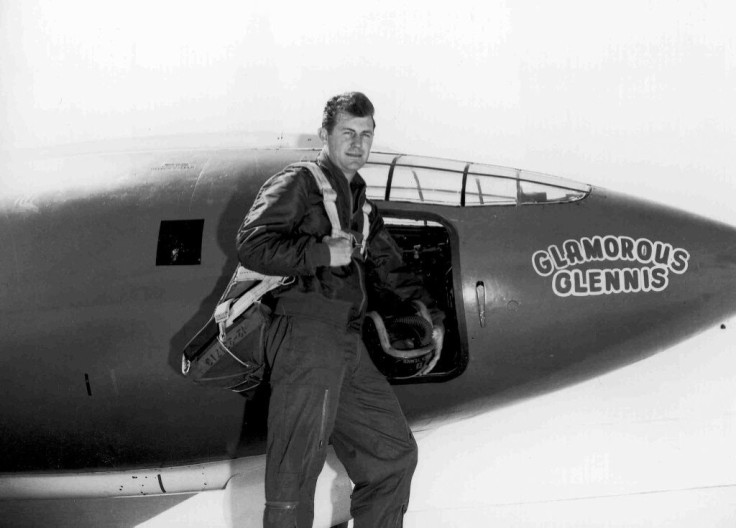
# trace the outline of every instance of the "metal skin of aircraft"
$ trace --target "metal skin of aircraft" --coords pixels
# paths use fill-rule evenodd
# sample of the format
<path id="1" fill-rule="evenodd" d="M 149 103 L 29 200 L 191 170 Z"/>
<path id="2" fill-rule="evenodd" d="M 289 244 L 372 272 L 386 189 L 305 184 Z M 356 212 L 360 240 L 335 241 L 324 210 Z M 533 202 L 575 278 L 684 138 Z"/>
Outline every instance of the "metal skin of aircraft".
<path id="1" fill-rule="evenodd" d="M 208 319 L 236 264 L 234 236 L 262 182 L 291 162 L 315 159 L 316 148 L 141 148 L 106 152 L 18 156 L 2 161 L 5 183 L 23 178 L 24 186 L 7 185 L 0 198 L 0 354 L 0 500 L 158 496 L 227 489 L 232 493 L 229 516 L 234 525 L 257 526 L 262 513 L 267 385 L 249 401 L 231 392 L 199 387 L 181 375 L 181 350 Z M 371 353 L 393 384 L 422 451 L 427 432 L 586 380 L 650 356 L 716 324 L 736 312 L 736 228 L 641 199 L 545 175 L 487 165 L 374 151 L 361 173 L 413 272 L 419 273 L 447 315 L 445 345 L 436 367 L 427 375 L 411 377 L 404 363 Z M 334 453 L 330 453 L 315 499 L 315 526 L 328 527 L 348 521 L 351 484 Z"/>

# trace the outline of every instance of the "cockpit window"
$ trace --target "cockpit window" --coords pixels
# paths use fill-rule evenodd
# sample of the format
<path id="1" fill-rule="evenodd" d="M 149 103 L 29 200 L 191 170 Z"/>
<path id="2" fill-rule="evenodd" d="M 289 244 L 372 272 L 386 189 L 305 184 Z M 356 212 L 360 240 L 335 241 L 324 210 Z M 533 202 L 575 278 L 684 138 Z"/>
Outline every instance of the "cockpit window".
<path id="1" fill-rule="evenodd" d="M 501 175 L 497 174 L 493 175 L 478 173 L 468 174 L 466 178 L 465 198 L 464 205 L 468 206 L 489 205 L 513 205 L 517 203 L 517 188 L 515 176 L 511 170 L 508 175 Z"/>
<path id="2" fill-rule="evenodd" d="M 360 172 L 368 186 L 367 192 L 370 199 L 458 206 L 516 205 L 572 202 L 586 198 L 591 186 L 544 174 L 484 164 L 472 164 L 449 160 L 381 153 L 373 153 L 365 167 Z"/>
<path id="3" fill-rule="evenodd" d="M 453 171 L 440 170 L 424 167 L 403 166 L 397 165 L 394 169 L 389 199 L 395 201 L 404 201 L 445 205 L 459 205 L 461 201 L 462 183 L 462 173 Z"/>

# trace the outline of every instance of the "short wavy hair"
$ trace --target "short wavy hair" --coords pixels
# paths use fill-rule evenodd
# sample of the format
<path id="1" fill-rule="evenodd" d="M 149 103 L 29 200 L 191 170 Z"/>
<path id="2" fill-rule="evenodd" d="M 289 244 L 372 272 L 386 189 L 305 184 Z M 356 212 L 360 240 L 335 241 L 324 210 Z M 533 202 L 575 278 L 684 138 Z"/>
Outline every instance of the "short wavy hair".
<path id="1" fill-rule="evenodd" d="M 322 121 L 322 127 L 326 129 L 328 133 L 332 133 L 340 113 L 346 113 L 356 117 L 371 117 L 375 128 L 376 124 L 374 113 L 374 107 L 370 100 L 362 92 L 348 92 L 334 96 L 329 99 L 324 109 Z"/>

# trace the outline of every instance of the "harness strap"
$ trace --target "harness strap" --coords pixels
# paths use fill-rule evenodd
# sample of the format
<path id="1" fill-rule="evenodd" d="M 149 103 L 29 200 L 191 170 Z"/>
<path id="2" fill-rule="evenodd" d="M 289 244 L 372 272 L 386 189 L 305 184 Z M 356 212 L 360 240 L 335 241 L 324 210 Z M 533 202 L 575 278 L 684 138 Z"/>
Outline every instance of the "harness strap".
<path id="1" fill-rule="evenodd" d="M 215 320 L 219 327 L 220 331 L 220 338 L 224 340 L 225 334 L 225 329 L 233 323 L 235 319 L 243 313 L 255 302 L 268 292 L 279 286 L 293 282 L 294 278 L 290 277 L 276 276 L 264 276 L 261 282 L 246 292 L 237 300 L 229 299 L 217 305 L 215 312 Z"/>
<path id="2" fill-rule="evenodd" d="M 361 245 L 361 254 L 365 257 L 367 250 L 367 242 L 370 230 L 370 226 L 369 215 L 371 211 L 371 207 L 366 198 L 362 208 L 364 218 L 363 219 L 363 226 L 362 233 L 363 237 Z"/>
<path id="3" fill-rule="evenodd" d="M 262 274 L 244 267 L 243 265 L 238 265 L 234 282 L 240 282 L 254 280 L 262 280 L 270 276 Z"/>
<path id="4" fill-rule="evenodd" d="M 351 234 L 342 230 L 337 212 L 336 201 L 337 194 L 332 187 L 319 165 L 313 162 L 301 162 L 290 165 L 293 167 L 307 168 L 314 178 L 322 194 L 325 209 L 332 226 L 332 232 L 331 236 L 335 238 L 339 237 L 351 240 L 353 238 Z M 370 229 L 369 215 L 371 211 L 371 207 L 366 199 L 362 207 L 363 215 L 363 223 L 361 249 L 361 255 L 366 256 L 367 242 Z"/>
<path id="5" fill-rule="evenodd" d="M 332 232 L 331 237 L 336 238 L 340 237 L 347 238 L 346 235 L 342 230 L 337 211 L 336 202 L 337 194 L 332 187 L 324 173 L 316 163 L 310 162 L 293 163 L 291 167 L 300 167 L 308 169 L 317 183 L 323 198 L 323 203 L 332 227 Z"/>

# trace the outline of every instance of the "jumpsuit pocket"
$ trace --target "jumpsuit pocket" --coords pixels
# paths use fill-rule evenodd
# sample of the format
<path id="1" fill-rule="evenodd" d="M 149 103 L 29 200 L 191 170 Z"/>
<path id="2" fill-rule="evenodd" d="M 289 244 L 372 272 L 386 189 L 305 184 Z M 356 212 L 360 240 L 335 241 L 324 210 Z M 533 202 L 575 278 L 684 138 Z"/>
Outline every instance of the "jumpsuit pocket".
<path id="1" fill-rule="evenodd" d="M 269 434 L 273 442 L 269 447 L 268 457 L 276 461 L 277 473 L 290 474 L 311 475 L 313 471 L 319 471 L 323 462 L 324 452 L 334 419 L 331 414 L 331 406 L 329 402 L 331 390 L 324 385 L 290 385 L 274 387 L 271 403 L 274 407 L 269 413 Z"/>

